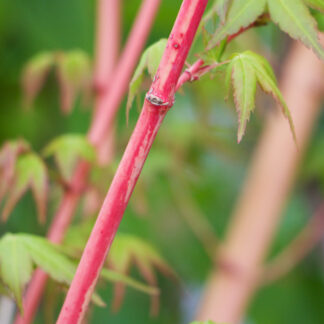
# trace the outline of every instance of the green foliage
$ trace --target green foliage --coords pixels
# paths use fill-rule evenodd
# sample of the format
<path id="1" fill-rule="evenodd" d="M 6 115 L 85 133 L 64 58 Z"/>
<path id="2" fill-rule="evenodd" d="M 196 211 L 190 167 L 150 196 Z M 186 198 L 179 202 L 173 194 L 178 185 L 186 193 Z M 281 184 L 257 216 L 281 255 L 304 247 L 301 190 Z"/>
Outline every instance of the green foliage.
<path id="1" fill-rule="evenodd" d="M 322 12 L 323 14 L 324 12 L 324 1 L 322 0 L 305 0 L 305 3 L 309 6 Z"/>
<path id="2" fill-rule="evenodd" d="M 47 199 L 48 181 L 47 169 L 41 158 L 34 153 L 30 152 L 29 146 L 25 141 L 17 140 L 19 141 L 6 142 L 0 152 L 0 174 L 3 180 L 0 189 L 0 200 L 4 197 L 6 198 L 6 203 L 3 209 L 2 216 L 5 220 L 8 218 L 14 207 L 25 192 L 30 188 L 32 191 L 37 207 L 39 219 L 42 223 L 45 221 Z"/>
<path id="3" fill-rule="evenodd" d="M 0 239 L 0 277 L 5 286 L 11 291 L 21 311 L 22 311 L 22 296 L 25 286 L 31 278 L 32 273 L 35 266 L 42 268 L 54 280 L 64 285 L 69 285 L 73 278 L 76 268 L 76 263 L 69 258 L 61 248 L 51 243 L 44 238 L 38 236 L 27 234 L 14 234 L 8 233 Z M 150 287 L 121 273 L 108 269 L 104 269 L 101 274 L 101 278 L 115 283 L 121 283 L 142 292 L 152 295 L 158 294 L 158 290 L 154 287 Z M 99 305 L 103 305 L 103 303 L 98 295 L 95 294 L 93 301 Z"/>
<path id="4" fill-rule="evenodd" d="M 85 96 L 89 95 L 91 84 L 91 67 L 90 60 L 87 54 L 80 50 L 76 50 L 65 53 L 61 53 L 57 56 L 58 64 L 57 62 L 58 70 L 58 78 L 61 90 L 61 108 L 63 112 L 69 113 L 73 107 L 76 97 L 77 93 L 80 92 Z"/>
<path id="5" fill-rule="evenodd" d="M 41 52 L 36 55 L 29 60 L 25 66 L 22 75 L 22 84 L 24 95 L 24 102 L 26 107 L 30 107 L 32 105 L 35 98 L 41 89 L 45 81 L 47 75 L 50 69 L 55 63 L 55 57 L 54 53 L 50 52 Z"/>
<path id="6" fill-rule="evenodd" d="M 92 75 L 90 59 L 86 53 L 80 50 L 73 50 L 66 52 L 42 52 L 37 54 L 28 61 L 23 70 L 22 77 L 22 84 L 24 95 L 24 101 L 26 106 L 29 107 L 33 105 L 33 102 L 43 86 L 46 80 L 47 75 L 51 68 L 55 67 L 60 89 L 60 94 L 61 108 L 64 113 L 69 113 L 73 107 L 76 97 L 79 92 L 81 92 L 86 100 L 90 96 L 91 80 Z"/>
<path id="7" fill-rule="evenodd" d="M 301 41 L 308 47 L 312 48 L 318 56 L 322 59 L 324 59 L 324 51 L 317 38 L 316 23 L 315 19 L 311 15 L 305 4 L 300 0 L 268 0 L 269 11 L 272 19 L 275 23 L 277 23 L 282 30 L 287 33 L 293 38 Z"/>
<path id="8" fill-rule="evenodd" d="M 152 79 L 156 73 L 165 48 L 167 43 L 167 39 L 161 39 L 156 42 L 145 50 L 142 55 L 139 63 L 135 71 L 132 79 L 130 83 L 129 88 L 127 103 L 127 115 L 135 97 L 139 92 L 143 81 L 144 75 L 145 70 L 147 70 Z"/>
<path id="9" fill-rule="evenodd" d="M 174 273 L 167 263 L 160 255 L 155 248 L 145 241 L 133 235 L 118 232 L 112 244 L 105 264 L 110 268 L 115 270 L 118 275 L 113 277 L 117 280 L 120 275 L 124 280 L 119 282 L 116 286 L 117 291 L 114 306 L 117 309 L 121 304 L 125 285 L 154 296 L 156 296 L 158 291 L 156 287 L 157 283 L 154 268 L 158 269 L 165 274 L 170 276 L 175 277 Z M 72 255 L 76 256 L 80 255 L 86 243 L 95 221 L 91 219 L 87 221 L 71 227 L 68 232 L 64 241 L 64 250 Z M 125 279 L 125 275 L 129 272 L 132 265 L 136 265 L 144 279 L 148 282 L 150 286 L 146 286 L 137 282 L 130 278 Z M 106 266 L 102 273 L 103 277 L 109 276 L 109 270 Z"/>
<path id="10" fill-rule="evenodd" d="M 304 2 L 301 0 L 233 0 L 227 14 L 225 23 L 220 25 L 213 36 L 208 45 L 209 49 L 217 45 L 222 40 L 228 36 L 235 34 L 244 28 L 246 28 L 257 20 L 265 11 L 268 7 L 271 18 L 283 31 L 287 33 L 293 38 L 302 41 L 308 47 L 312 48 L 321 59 L 324 59 L 324 50 L 318 40 L 316 28 L 316 21 L 311 15 L 306 5 L 311 6 L 323 11 L 323 1 L 319 0 L 307 0 Z M 221 13 L 222 17 L 225 14 Z"/>
<path id="11" fill-rule="evenodd" d="M 294 127 L 289 110 L 278 88 L 276 79 L 270 64 L 262 57 L 250 51 L 247 51 L 239 54 L 235 54 L 228 65 L 226 80 L 227 86 L 232 80 L 232 84 L 234 91 L 234 98 L 239 117 L 238 142 L 240 142 L 245 132 L 247 122 L 255 107 L 255 100 L 256 84 L 258 83 L 264 92 L 271 94 L 281 106 L 284 114 L 288 119 L 292 131 L 295 139 Z"/>
<path id="12" fill-rule="evenodd" d="M 226 37 L 233 34 L 237 33 L 240 29 L 248 26 L 254 22 L 264 11 L 266 6 L 266 0 L 233 0 L 228 12 L 225 23 L 220 25 L 220 26 L 216 31 L 209 43 L 208 48 L 214 47 L 222 40 Z"/>
<path id="13" fill-rule="evenodd" d="M 324 193 L 324 139 L 324 135 L 321 135 L 313 144 L 311 148 L 307 159 L 306 160 L 305 166 L 302 171 L 303 173 L 304 178 L 310 181 L 312 181 L 316 179 L 319 180 L 319 183 L 322 190 Z"/>
<path id="14" fill-rule="evenodd" d="M 96 155 L 94 147 L 92 146 L 84 135 L 76 134 L 68 134 L 59 137 L 55 139 L 46 146 L 44 150 L 44 155 L 47 157 L 53 156 L 62 175 L 65 180 L 70 180 L 73 174 L 77 161 L 81 158 L 87 160 L 88 162 L 95 163 L 96 159 Z"/>

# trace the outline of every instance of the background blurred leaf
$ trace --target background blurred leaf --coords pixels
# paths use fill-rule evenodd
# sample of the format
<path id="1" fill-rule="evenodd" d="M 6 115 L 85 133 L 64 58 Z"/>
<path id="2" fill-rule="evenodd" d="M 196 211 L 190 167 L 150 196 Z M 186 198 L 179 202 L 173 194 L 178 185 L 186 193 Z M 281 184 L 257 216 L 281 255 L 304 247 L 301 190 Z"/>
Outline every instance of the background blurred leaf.
<path id="1" fill-rule="evenodd" d="M 65 180 L 70 180 L 71 178 L 77 162 L 81 158 L 93 163 L 96 161 L 96 154 L 94 149 L 87 139 L 86 136 L 78 134 L 68 134 L 59 137 L 53 140 L 45 147 L 44 151 L 44 155 L 47 157 L 53 156 L 62 175 Z"/>

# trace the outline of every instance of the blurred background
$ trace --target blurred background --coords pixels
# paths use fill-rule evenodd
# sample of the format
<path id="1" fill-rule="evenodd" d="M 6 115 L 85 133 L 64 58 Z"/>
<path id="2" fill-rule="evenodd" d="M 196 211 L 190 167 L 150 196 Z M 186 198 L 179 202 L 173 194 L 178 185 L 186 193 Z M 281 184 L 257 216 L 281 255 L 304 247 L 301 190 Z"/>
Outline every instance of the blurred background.
<path id="1" fill-rule="evenodd" d="M 150 154 L 121 225 L 120 231 L 138 236 L 153 244 L 179 277 L 177 281 L 158 273 L 158 282 L 161 290 L 159 314 L 155 317 L 150 316 L 150 297 L 128 288 L 122 307 L 117 313 L 110 308 L 113 286 L 108 284 L 100 285 L 98 292 L 109 306 L 102 308 L 92 306 L 88 323 L 140 324 L 186 324 L 193 318 L 209 274 L 214 265 L 213 255 L 216 251 L 217 242 L 224 239 L 254 152 L 268 116 L 277 109 L 273 100 L 259 91 L 257 97 L 257 108 L 248 125 L 246 134 L 239 145 L 236 140 L 237 116 L 232 99 L 224 101 L 225 93 L 222 76 L 217 74 L 212 79 L 206 75 L 198 82 L 186 85 L 177 95 L 175 104 L 168 114 Z M 59 108 L 58 88 L 53 72 L 30 110 L 22 109 L 21 73 L 26 61 L 39 52 L 44 51 L 81 49 L 93 57 L 95 24 L 95 0 L 50 1 L 38 0 L 0 0 L 0 144 L 10 139 L 23 137 L 31 143 L 34 150 L 40 152 L 52 138 L 65 133 L 86 133 L 90 124 L 92 103 L 85 105 L 78 99 L 71 115 L 64 116 Z M 258 290 L 248 309 L 244 324 L 324 324 L 324 243 L 320 243 L 290 272 Z M 324 115 L 320 109 L 324 103 L 317 99 L 319 113 L 313 126 L 310 144 L 301 160 L 291 192 L 287 195 L 279 226 L 271 246 L 269 258 L 284 249 L 309 221 L 322 200 L 324 187 Z M 267 57 L 271 63 L 278 78 L 281 78 L 286 58 L 294 43 L 272 23 L 266 26 L 247 32 L 235 41 L 229 51 L 250 49 Z M 25 232 L 44 235 L 62 194 L 58 186 L 53 185 L 49 205 L 48 218 L 45 226 L 38 224 L 36 210 L 31 194 L 27 193 L 15 208 L 7 223 L 0 223 L 1 234 L 8 232 Z M 133 104 L 128 127 L 126 123 L 126 96 L 118 114 L 115 158 L 104 179 L 100 178 L 100 185 L 104 192 L 108 189 L 113 172 L 117 166 L 139 114 L 139 105 Z M 180 1 L 163 0 L 146 45 L 168 36 L 179 8 Z M 63 301 L 64 293 L 60 293 L 55 302 L 50 302 L 50 292 L 44 298 L 34 323 L 52 323 Z M 124 43 L 140 4 L 140 0 L 124 0 L 122 6 L 122 39 Z M 130 274 L 140 279 L 138 271 L 134 266 Z M 191 64 L 195 59 L 194 48 L 188 60 Z M 76 220 L 80 219 L 82 212 L 80 207 Z"/>

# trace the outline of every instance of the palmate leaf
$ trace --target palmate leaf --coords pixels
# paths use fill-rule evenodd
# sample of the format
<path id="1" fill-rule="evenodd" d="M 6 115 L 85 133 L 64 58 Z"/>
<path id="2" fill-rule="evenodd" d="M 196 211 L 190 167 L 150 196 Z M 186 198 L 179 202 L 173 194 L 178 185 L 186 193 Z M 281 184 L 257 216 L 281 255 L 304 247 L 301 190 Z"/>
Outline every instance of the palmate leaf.
<path id="1" fill-rule="evenodd" d="M 16 160 L 13 178 L 10 186 L 7 191 L 6 203 L 1 216 L 6 220 L 14 207 L 23 194 L 30 188 L 32 191 L 37 207 L 39 219 L 42 223 L 45 221 L 47 197 L 48 185 L 47 169 L 40 157 L 33 153 L 27 153 L 19 156 Z"/>
<path id="2" fill-rule="evenodd" d="M 49 71 L 53 66 L 55 62 L 55 57 L 54 53 L 50 52 L 43 52 L 39 53 L 30 59 L 25 66 L 22 73 L 22 84 L 24 99 L 24 105 L 29 108 L 32 105 L 35 98 L 38 94 L 44 84 Z"/>
<path id="3" fill-rule="evenodd" d="M 127 110 L 127 116 L 132 104 L 135 97 L 138 93 L 142 84 L 145 70 L 146 68 L 152 80 L 157 71 L 157 69 L 167 43 L 167 39 L 161 39 L 146 49 L 142 55 L 139 63 L 135 71 L 132 79 L 130 83 L 126 108 Z"/>
<path id="4" fill-rule="evenodd" d="M 132 266 L 136 265 L 140 273 L 149 284 L 149 286 L 136 282 L 132 279 L 122 280 L 115 285 L 115 296 L 113 304 L 113 308 L 116 310 L 120 307 L 124 296 L 125 285 L 149 294 L 152 298 L 152 311 L 158 304 L 158 293 L 157 282 L 155 272 L 156 268 L 165 274 L 174 277 L 176 276 L 165 260 L 160 255 L 157 250 L 146 241 L 135 236 L 123 233 L 118 233 L 115 238 L 106 261 L 107 266 L 123 276 L 127 274 Z M 87 221 L 71 227 L 66 235 L 63 248 L 73 255 L 80 256 L 89 236 L 95 220 L 91 219 Z M 106 276 L 107 272 L 103 269 L 102 276 Z"/>
<path id="5" fill-rule="evenodd" d="M 238 142 L 240 142 L 245 131 L 247 121 L 248 121 L 251 113 L 255 107 L 255 98 L 254 100 L 257 82 L 265 92 L 273 96 L 282 108 L 284 114 L 288 119 L 295 140 L 296 140 L 294 128 L 291 116 L 288 108 L 277 85 L 276 79 L 270 64 L 262 57 L 250 51 L 248 51 L 234 55 L 227 69 L 226 84 L 231 82 L 234 90 L 234 97 L 235 103 L 239 116 Z"/>
<path id="6" fill-rule="evenodd" d="M 89 56 L 84 52 L 80 50 L 75 50 L 64 53 L 57 54 L 57 74 L 60 87 L 60 92 L 61 110 L 66 113 L 71 112 L 75 100 L 78 93 L 81 92 L 85 95 L 89 94 L 90 90 L 91 82 L 91 65 Z"/>
<path id="7" fill-rule="evenodd" d="M 32 260 L 26 248 L 22 242 L 15 235 L 7 234 L 2 239 L 0 243 L 0 259 L 1 279 L 4 284 L 12 291 L 14 297 L 20 310 L 22 310 L 22 293 L 25 286 L 28 282 L 30 280 L 33 268 Z"/>
<path id="8" fill-rule="evenodd" d="M 266 4 L 266 0 L 233 0 L 233 1 L 228 11 L 225 23 L 220 25 L 213 36 L 208 45 L 208 49 L 209 49 L 219 44 L 219 42 L 226 38 L 228 36 L 237 33 L 240 29 L 248 26 L 256 20 L 265 10 Z"/>
<path id="9" fill-rule="evenodd" d="M 302 41 L 307 47 L 312 48 L 319 57 L 324 60 L 324 52 L 323 48 L 319 42 L 316 29 L 316 21 L 311 15 L 307 7 L 302 0 L 268 0 L 268 4 L 270 15 L 273 21 L 278 24 L 281 29 L 285 32 L 289 34 L 293 38 Z"/>
<path id="10" fill-rule="evenodd" d="M 241 29 L 248 26 L 257 20 L 257 18 L 265 12 L 268 7 L 271 18 L 284 32 L 289 34 L 294 39 L 302 41 L 307 47 L 312 48 L 319 58 L 324 59 L 324 50 L 319 42 L 316 27 L 316 21 L 311 15 L 307 6 L 317 9 L 324 13 L 324 0 L 233 0 L 227 12 L 225 22 L 221 23 L 209 42 L 206 50 L 208 50 L 217 45 L 228 36 L 236 34 Z M 221 17 L 224 16 L 224 12 L 220 12 Z M 219 1 L 220 5 L 222 5 L 222 1 Z M 224 4 L 229 4 L 225 0 Z"/>
<path id="11" fill-rule="evenodd" d="M 323 14 L 324 12 L 324 0 L 304 0 L 305 2 L 308 6 L 318 10 L 322 12 Z"/>
<path id="12" fill-rule="evenodd" d="M 44 238 L 38 236 L 27 234 L 12 234 L 8 233 L 0 239 L 0 279 L 5 286 L 4 288 L 11 292 L 21 311 L 22 311 L 22 297 L 24 289 L 31 277 L 33 269 L 37 266 L 44 270 L 54 280 L 66 286 L 70 284 L 76 271 L 77 266 L 76 262 L 67 256 L 61 247 L 54 245 Z M 154 295 L 158 294 L 158 288 L 148 286 L 134 279 L 130 278 L 124 274 L 112 270 L 104 269 L 101 274 L 100 278 L 115 283 L 122 283 L 147 294 Z M 103 300 L 95 293 L 92 298 L 93 302 L 100 306 L 104 306 Z"/>
<path id="13" fill-rule="evenodd" d="M 94 163 L 96 160 L 96 155 L 94 147 L 90 143 L 84 135 L 78 134 L 68 134 L 59 137 L 55 139 L 46 146 L 44 150 L 44 155 L 47 157 L 54 156 L 55 160 L 62 175 L 65 180 L 70 180 L 72 176 L 74 169 L 79 158 L 85 159 L 89 162 Z"/>

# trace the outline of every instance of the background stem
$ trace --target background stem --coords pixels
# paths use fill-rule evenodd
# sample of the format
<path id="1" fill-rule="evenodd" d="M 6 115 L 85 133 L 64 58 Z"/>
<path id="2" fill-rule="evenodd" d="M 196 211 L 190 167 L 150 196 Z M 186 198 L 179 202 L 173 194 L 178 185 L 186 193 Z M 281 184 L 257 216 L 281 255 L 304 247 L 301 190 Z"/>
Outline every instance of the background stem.
<path id="1" fill-rule="evenodd" d="M 110 246 L 114 238 L 122 217 L 157 132 L 168 110 L 172 105 L 176 85 L 204 11 L 208 0 L 184 0 L 171 33 L 164 53 L 149 93 L 156 96 L 169 105 L 153 104 L 146 99 L 140 116 L 103 204 L 96 222 L 83 253 L 82 257 L 60 313 L 57 324 L 67 323 L 72 324 L 80 323 L 87 309 L 101 269 L 107 255 Z"/>
<path id="2" fill-rule="evenodd" d="M 268 120 L 253 158 L 249 173 L 235 209 L 232 222 L 229 227 L 227 237 L 218 254 L 219 266 L 211 275 L 202 298 L 196 319 L 203 320 L 212 320 L 223 323 L 238 323 L 241 319 L 257 285 L 260 271 L 278 224 L 281 213 L 295 176 L 298 163 L 309 139 L 320 108 L 321 91 L 323 83 L 323 63 L 319 61 L 311 51 L 299 44 L 295 44 L 287 60 L 286 66 L 283 72 L 282 91 L 287 103 L 291 110 L 296 130 L 299 149 L 297 150 L 285 119 L 278 113 L 272 116 Z"/>
<path id="3" fill-rule="evenodd" d="M 120 38 L 120 27 L 116 25 L 120 23 L 120 19 L 116 18 L 109 22 L 107 18 L 111 15 L 119 15 L 120 13 L 120 0 L 100 0 L 98 3 L 99 21 L 96 27 L 108 29 L 104 31 L 97 31 L 97 46 L 96 51 L 104 50 L 106 53 L 101 55 L 97 54 L 96 58 L 104 65 L 101 71 L 100 64 L 96 62 L 95 75 L 96 92 L 95 105 L 95 115 L 98 117 L 93 119 L 93 123 L 101 123 L 100 119 L 100 115 L 105 114 L 110 109 L 117 111 L 122 99 L 126 92 L 132 73 L 141 53 L 160 3 L 160 0 L 144 0 L 137 16 L 131 33 L 126 44 L 122 60 L 114 71 L 124 76 L 120 85 L 116 79 L 109 89 L 109 83 L 113 73 L 112 69 L 116 63 L 116 53 L 119 47 L 119 44 L 112 45 L 113 41 L 119 42 Z M 80 188 L 84 188 L 88 174 L 90 170 L 90 166 L 87 162 L 83 161 L 78 164 L 69 189 L 65 192 L 64 196 L 54 217 L 47 236 L 49 240 L 55 243 L 61 242 L 71 222 L 73 217 L 82 193 Z M 15 324 L 28 324 L 32 322 L 44 290 L 47 279 L 47 274 L 38 269 L 36 270 L 27 290 L 24 299 L 24 313 L 23 318 L 19 313 L 16 318 Z M 105 94 L 118 88 L 119 99 L 112 103 L 110 98 Z M 110 44 L 113 49 L 112 55 L 108 52 L 109 48 L 106 44 Z M 109 133 L 109 125 L 102 125 L 107 131 Z M 141 42 L 137 41 L 137 36 L 141 37 Z M 110 75 L 106 74 L 110 69 Z M 105 147 L 105 141 L 101 145 Z M 110 64 L 105 61 L 111 60 Z M 124 61 L 129 64 L 123 65 Z M 105 45 L 99 43 L 104 41 Z M 118 11 L 113 14 L 113 10 Z M 102 86 L 105 81 L 106 86 Z"/>

